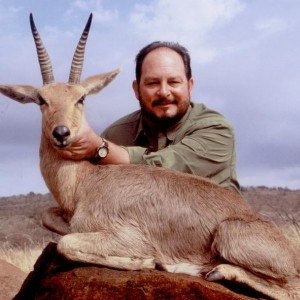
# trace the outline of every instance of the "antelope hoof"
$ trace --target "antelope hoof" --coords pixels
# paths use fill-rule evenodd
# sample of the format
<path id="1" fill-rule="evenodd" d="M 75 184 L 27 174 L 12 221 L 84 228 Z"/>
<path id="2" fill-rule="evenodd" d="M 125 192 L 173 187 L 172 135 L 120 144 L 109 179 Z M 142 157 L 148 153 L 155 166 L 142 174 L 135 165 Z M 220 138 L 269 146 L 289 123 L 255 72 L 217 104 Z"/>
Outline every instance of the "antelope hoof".
<path id="1" fill-rule="evenodd" d="M 155 267 L 156 270 L 163 271 L 167 271 L 166 267 L 162 264 L 160 260 L 156 259 L 154 259 Z"/>
<path id="2" fill-rule="evenodd" d="M 205 277 L 206 280 L 211 281 L 217 281 L 224 280 L 225 278 L 223 274 L 218 271 L 213 270 L 209 272 L 208 272 Z"/>

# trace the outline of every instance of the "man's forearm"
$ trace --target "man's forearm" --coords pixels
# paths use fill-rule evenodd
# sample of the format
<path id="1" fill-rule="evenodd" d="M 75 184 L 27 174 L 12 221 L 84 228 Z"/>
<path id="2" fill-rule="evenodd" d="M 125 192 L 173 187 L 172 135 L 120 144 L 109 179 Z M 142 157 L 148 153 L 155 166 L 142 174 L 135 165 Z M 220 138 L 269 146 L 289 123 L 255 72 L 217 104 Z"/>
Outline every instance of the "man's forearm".
<path id="1" fill-rule="evenodd" d="M 129 156 L 128 152 L 122 147 L 115 144 L 111 142 L 106 140 L 108 144 L 108 148 L 109 150 L 108 154 L 105 158 L 101 159 L 99 163 L 102 164 L 128 164 L 130 163 Z"/>

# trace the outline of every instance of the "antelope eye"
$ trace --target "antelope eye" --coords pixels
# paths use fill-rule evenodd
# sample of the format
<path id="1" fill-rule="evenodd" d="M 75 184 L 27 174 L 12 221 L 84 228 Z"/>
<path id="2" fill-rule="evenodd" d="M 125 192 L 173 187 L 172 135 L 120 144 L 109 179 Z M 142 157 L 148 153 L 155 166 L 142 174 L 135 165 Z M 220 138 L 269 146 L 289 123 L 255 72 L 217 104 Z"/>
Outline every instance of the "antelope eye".
<path id="1" fill-rule="evenodd" d="M 85 96 L 82 96 L 77 102 L 77 104 L 79 104 L 83 105 L 84 104 Z"/>

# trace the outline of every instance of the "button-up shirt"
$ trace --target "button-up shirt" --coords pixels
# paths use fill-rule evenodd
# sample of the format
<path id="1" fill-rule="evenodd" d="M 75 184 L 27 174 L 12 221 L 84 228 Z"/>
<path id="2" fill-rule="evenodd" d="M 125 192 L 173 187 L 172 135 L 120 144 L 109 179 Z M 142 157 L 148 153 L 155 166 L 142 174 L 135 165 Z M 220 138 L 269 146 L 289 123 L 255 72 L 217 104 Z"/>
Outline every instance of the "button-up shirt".
<path id="1" fill-rule="evenodd" d="M 222 186 L 230 189 L 239 192 L 240 188 L 236 175 L 236 161 L 234 131 L 232 127 L 226 119 L 219 113 L 208 108 L 203 104 L 192 102 L 188 110 L 178 123 L 172 127 L 164 129 L 162 128 L 153 134 L 147 133 L 141 111 L 136 111 L 120 119 L 106 129 L 101 136 L 119 145 L 122 145 L 129 152 L 130 163 L 137 164 L 145 164 L 168 168 L 209 178 Z"/>

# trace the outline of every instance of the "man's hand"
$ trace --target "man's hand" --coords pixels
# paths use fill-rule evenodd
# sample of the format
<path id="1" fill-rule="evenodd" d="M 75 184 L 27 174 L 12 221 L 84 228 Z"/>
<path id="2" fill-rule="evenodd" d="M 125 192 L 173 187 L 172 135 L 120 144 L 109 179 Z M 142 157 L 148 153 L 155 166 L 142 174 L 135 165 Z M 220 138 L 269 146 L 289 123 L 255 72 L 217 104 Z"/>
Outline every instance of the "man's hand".
<path id="1" fill-rule="evenodd" d="M 78 160 L 87 160 L 95 157 L 96 149 L 102 144 L 103 140 L 100 136 L 95 133 L 84 118 L 83 118 L 81 126 L 75 138 L 71 144 L 64 148 L 57 148 L 57 153 L 62 157 L 67 159 Z M 129 156 L 128 152 L 124 148 L 113 143 L 107 140 L 109 147 L 109 153 L 107 157 L 101 160 L 101 164 L 130 164 Z"/>
<path id="2" fill-rule="evenodd" d="M 68 159 L 77 160 L 89 159 L 95 156 L 97 147 L 102 143 L 101 137 L 95 133 L 84 118 L 83 119 L 81 126 L 74 140 L 71 144 L 64 148 L 58 148 L 57 151 L 60 156 Z"/>

